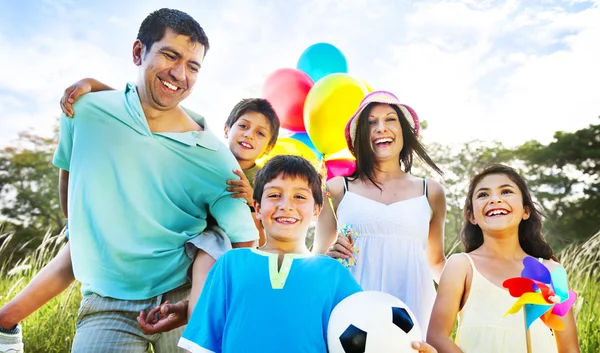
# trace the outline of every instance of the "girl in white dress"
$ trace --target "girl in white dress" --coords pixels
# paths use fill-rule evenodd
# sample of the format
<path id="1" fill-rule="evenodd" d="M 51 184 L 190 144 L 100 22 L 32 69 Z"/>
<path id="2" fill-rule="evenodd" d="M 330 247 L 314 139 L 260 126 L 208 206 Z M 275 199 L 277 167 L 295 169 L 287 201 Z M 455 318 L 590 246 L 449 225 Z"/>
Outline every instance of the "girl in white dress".
<path id="1" fill-rule="evenodd" d="M 414 153 L 437 172 L 441 172 L 418 141 L 419 123 L 416 113 L 409 107 L 400 103 L 394 94 L 384 91 L 375 91 L 366 96 L 346 126 L 346 139 L 350 150 L 356 158 L 356 171 L 348 177 L 336 177 L 326 182 L 332 204 L 326 204 L 317 222 L 313 252 L 326 254 L 334 258 L 348 259 L 353 256 L 352 247 L 357 248 L 356 261 L 348 268 L 364 290 L 382 291 L 398 297 L 409 306 L 415 315 L 424 336 L 426 332 L 435 296 L 434 280 L 438 281 L 445 262 L 443 240 L 446 205 L 444 190 L 438 182 L 415 177 L 410 174 Z M 336 231 L 341 226 L 350 227 L 357 232 L 353 240 Z"/>

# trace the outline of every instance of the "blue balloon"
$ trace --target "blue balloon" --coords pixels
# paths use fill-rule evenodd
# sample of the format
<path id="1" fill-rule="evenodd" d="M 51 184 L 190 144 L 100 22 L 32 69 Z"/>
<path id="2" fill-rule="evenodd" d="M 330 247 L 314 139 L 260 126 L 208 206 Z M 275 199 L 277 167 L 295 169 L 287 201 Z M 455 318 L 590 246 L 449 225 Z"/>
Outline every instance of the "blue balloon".
<path id="1" fill-rule="evenodd" d="M 312 142 L 310 138 L 306 132 L 298 132 L 289 136 L 289 137 L 297 140 L 298 141 L 303 143 L 312 150 L 319 159 L 319 160 L 322 159 L 322 155 L 316 148 Z"/>
<path id="2" fill-rule="evenodd" d="M 316 83 L 321 78 L 333 73 L 348 73 L 348 68 L 346 58 L 338 48 L 328 43 L 316 43 L 307 48 L 301 55 L 296 68 L 306 73 Z"/>

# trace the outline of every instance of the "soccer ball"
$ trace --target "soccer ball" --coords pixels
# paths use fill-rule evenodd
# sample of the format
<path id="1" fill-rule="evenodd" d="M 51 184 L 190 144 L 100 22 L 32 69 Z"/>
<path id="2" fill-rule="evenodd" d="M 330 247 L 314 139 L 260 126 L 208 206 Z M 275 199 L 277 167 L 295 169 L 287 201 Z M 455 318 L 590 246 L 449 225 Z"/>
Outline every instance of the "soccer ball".
<path id="1" fill-rule="evenodd" d="M 389 352 L 400 353 L 415 353 L 411 346 L 412 341 L 422 341 L 420 328 L 411 310 L 399 299 L 386 293 L 373 291 L 364 291 L 353 294 L 341 301 L 333 310 L 330 317 L 327 333 L 327 345 L 330 353 L 385 353 Z"/>

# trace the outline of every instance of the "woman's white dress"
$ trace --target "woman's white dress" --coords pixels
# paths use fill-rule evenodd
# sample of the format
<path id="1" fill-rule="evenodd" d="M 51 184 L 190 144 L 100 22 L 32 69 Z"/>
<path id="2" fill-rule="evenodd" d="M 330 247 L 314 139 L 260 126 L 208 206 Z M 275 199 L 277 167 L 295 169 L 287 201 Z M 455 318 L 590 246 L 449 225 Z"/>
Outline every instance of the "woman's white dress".
<path id="1" fill-rule="evenodd" d="M 370 290 L 386 292 L 402 300 L 415 314 L 423 336 L 425 337 L 436 293 L 432 276 L 425 255 L 425 250 L 428 238 L 430 217 L 432 212 L 426 194 L 427 187 L 425 182 L 424 195 L 386 205 L 359 195 L 347 190 L 337 209 L 337 215 L 340 225 L 350 225 L 359 233 L 354 245 L 360 250 L 355 267 L 349 267 L 352 274 L 364 290 Z"/>

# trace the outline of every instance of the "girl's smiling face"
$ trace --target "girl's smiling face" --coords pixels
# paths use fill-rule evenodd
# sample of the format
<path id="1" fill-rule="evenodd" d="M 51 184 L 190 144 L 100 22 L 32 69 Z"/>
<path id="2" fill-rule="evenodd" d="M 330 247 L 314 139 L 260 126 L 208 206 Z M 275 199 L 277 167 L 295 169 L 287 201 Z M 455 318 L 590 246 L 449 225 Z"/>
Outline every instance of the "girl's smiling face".
<path id="1" fill-rule="evenodd" d="M 472 199 L 473 211 L 470 217 L 470 222 L 480 227 L 484 234 L 487 232 L 499 232 L 509 230 L 518 231 L 520 222 L 529 218 L 530 212 L 529 208 L 523 206 L 523 196 L 517 185 L 507 175 L 501 174 L 490 174 L 482 179 L 475 187 Z"/>

